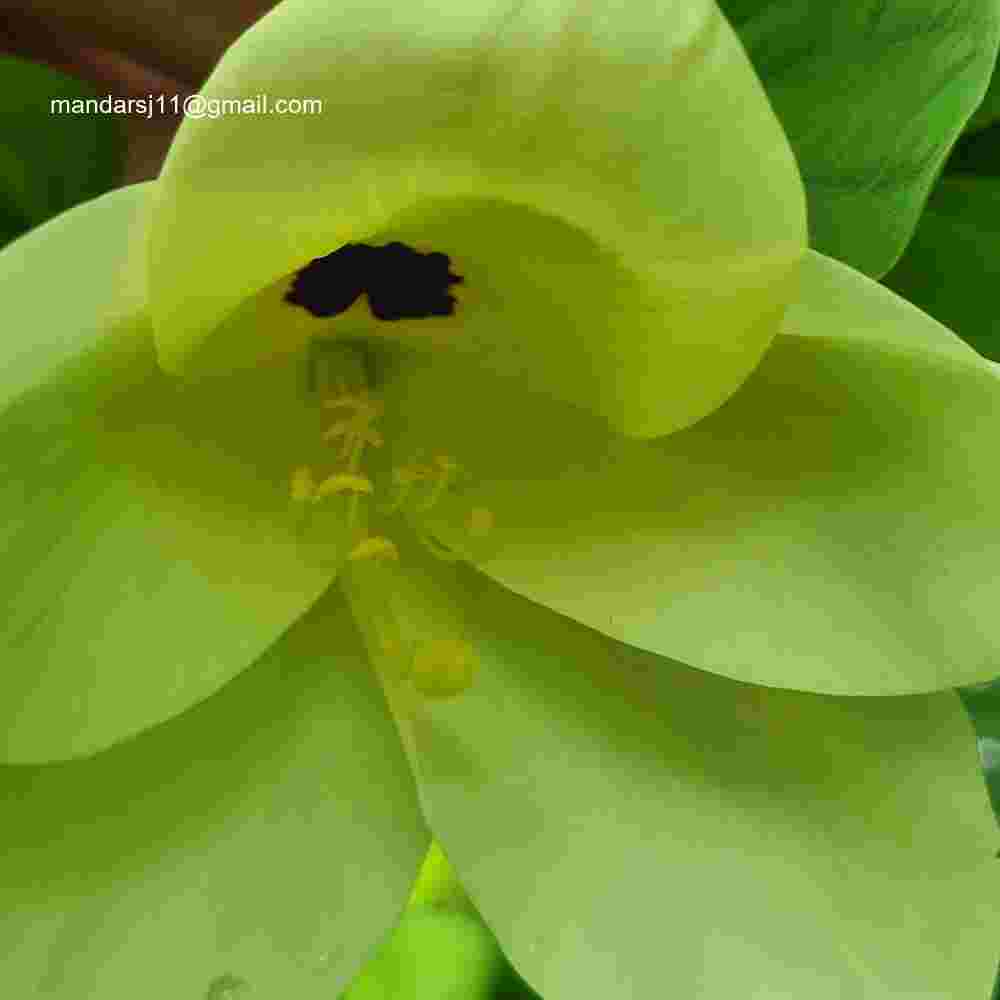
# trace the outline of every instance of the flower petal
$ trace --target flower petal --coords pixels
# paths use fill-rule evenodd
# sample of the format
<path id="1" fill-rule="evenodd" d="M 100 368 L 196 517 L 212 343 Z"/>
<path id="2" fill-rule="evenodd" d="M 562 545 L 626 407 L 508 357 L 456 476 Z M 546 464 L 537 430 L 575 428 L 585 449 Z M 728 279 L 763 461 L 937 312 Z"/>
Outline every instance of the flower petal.
<path id="1" fill-rule="evenodd" d="M 286 0 L 231 47 L 203 89 L 205 100 L 322 100 L 320 114 L 223 114 L 221 104 L 206 104 L 205 118 L 185 120 L 164 167 L 152 222 L 152 307 L 160 357 L 170 370 L 197 368 L 241 303 L 260 293 L 275 319 L 267 334 L 226 339 L 226 352 L 251 355 L 314 335 L 379 336 L 444 345 L 600 414 L 629 435 L 652 436 L 689 424 L 721 404 L 757 364 L 790 297 L 805 241 L 804 198 L 793 157 L 736 36 L 711 0 L 665 5 L 648 0 L 609 10 L 562 0 L 554 4 L 372 0 Z M 281 298 L 293 271 L 347 243 L 380 244 L 397 240 L 423 252 L 446 253 L 460 277 L 454 316 L 378 321 L 363 307 L 309 324 Z"/>
<path id="2" fill-rule="evenodd" d="M 315 414 L 296 393 L 294 369 L 287 365 L 184 383 L 158 370 L 144 313 L 143 283 L 130 253 L 130 237 L 141 236 L 141 214 L 149 188 L 125 188 L 64 214 L 6 248 L 0 256 L 0 278 L 7 333 L 0 345 L 0 602 L 4 610 L 0 627 L 0 761 L 37 762 L 93 752 L 199 702 L 255 659 L 324 591 L 333 570 L 305 559 L 287 512 L 289 473 L 297 463 L 296 444 L 317 437 Z"/>
<path id="3" fill-rule="evenodd" d="M 400 912 L 429 841 L 399 740 L 342 598 L 326 598 L 251 669 L 184 715 L 92 758 L 47 766 L 0 766 L 0 799 L 6 803 L 0 837 L 0 976 L 9 996 L 70 1000 L 176 1000 L 181 997 L 242 1000 L 245 995 L 321 1000 L 337 995 Z"/>
<path id="4" fill-rule="evenodd" d="M 466 572 L 451 578 L 450 600 L 465 607 L 483 663 L 480 678 L 464 695 L 448 701 L 421 700 L 390 686 L 390 701 L 413 759 L 425 814 L 469 893 L 519 971 L 546 1000 L 662 995 L 663 983 L 684 1000 L 747 996 L 841 1000 L 845 997 L 984 997 L 993 976 L 1000 906 L 995 825 L 977 766 L 973 731 L 954 693 L 890 698 L 842 698 L 758 687 L 707 674 L 621 644 Z"/>
<path id="5" fill-rule="evenodd" d="M 465 470 L 465 483 L 435 508 L 427 523 L 436 538 L 512 590 L 624 642 L 739 680 L 833 694 L 893 694 L 934 690 L 988 679 L 996 674 L 1000 642 L 998 618 L 1000 547 L 995 515 L 1000 499 L 1000 468 L 994 458 L 1000 429 L 1000 373 L 947 330 L 860 273 L 811 253 L 800 302 L 789 310 L 780 336 L 754 375 L 724 407 L 694 427 L 652 442 L 629 441 L 606 433 L 597 421 L 569 408 L 440 359 L 415 356 L 386 372 L 386 461 L 399 461 L 422 444 L 452 455 Z M 492 512 L 494 528 L 480 541 L 468 530 L 467 519 L 478 508 Z"/>

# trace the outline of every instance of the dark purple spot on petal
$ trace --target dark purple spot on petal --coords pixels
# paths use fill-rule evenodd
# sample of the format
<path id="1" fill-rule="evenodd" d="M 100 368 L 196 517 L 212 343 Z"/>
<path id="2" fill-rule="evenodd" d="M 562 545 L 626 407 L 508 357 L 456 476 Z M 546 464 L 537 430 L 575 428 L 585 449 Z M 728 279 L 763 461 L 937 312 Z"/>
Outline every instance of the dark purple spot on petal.
<path id="1" fill-rule="evenodd" d="M 449 256 L 439 252 L 422 254 L 399 242 L 392 242 L 381 247 L 358 244 L 348 244 L 324 256 L 313 260 L 298 272 L 285 298 L 288 303 L 306 308 L 313 316 L 326 318 L 341 313 L 350 307 L 361 294 L 367 294 L 372 314 L 380 321 L 453 315 L 456 298 L 448 292 L 450 285 L 463 282 L 462 277 L 451 273 Z"/>

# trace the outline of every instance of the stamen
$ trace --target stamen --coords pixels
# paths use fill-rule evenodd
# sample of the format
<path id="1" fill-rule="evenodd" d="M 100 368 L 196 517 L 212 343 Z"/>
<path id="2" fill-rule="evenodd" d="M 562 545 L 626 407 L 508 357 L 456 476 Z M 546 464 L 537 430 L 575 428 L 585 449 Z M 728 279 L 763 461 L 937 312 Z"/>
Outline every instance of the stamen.
<path id="1" fill-rule="evenodd" d="M 352 493 L 370 495 L 373 491 L 373 483 L 366 477 L 351 473 L 335 473 L 324 480 L 316 487 L 312 501 L 317 502 L 328 496 L 344 493 Z"/>
<path id="2" fill-rule="evenodd" d="M 349 436 L 364 437 L 364 444 L 370 444 L 380 448 L 384 441 L 378 432 L 370 428 L 363 428 L 359 430 L 357 423 L 353 418 L 332 424 L 321 436 L 323 440 L 329 442 L 340 436 Z"/>
<path id="3" fill-rule="evenodd" d="M 347 410 L 348 416 L 318 435 L 325 443 L 341 437 L 343 442 L 338 456 L 340 467 L 325 472 L 318 483 L 316 470 L 303 466 L 292 472 L 291 496 L 298 506 L 296 531 L 299 538 L 317 555 L 330 548 L 333 566 L 341 565 L 347 551 L 358 542 L 359 500 L 374 493 L 374 485 L 359 469 L 364 447 L 382 444 L 381 436 L 370 425 L 382 411 L 382 403 L 369 397 L 365 359 L 358 346 L 347 341 L 316 338 L 310 344 L 306 359 L 310 388 L 318 391 L 323 408 Z M 347 497 L 341 508 L 330 501 L 342 495 Z M 322 509 L 315 507 L 324 501 Z"/>
<path id="4" fill-rule="evenodd" d="M 439 503 L 444 493 L 453 483 L 461 467 L 451 456 L 441 453 L 435 455 L 428 465 L 415 461 L 393 468 L 392 477 L 396 495 L 389 504 L 381 508 L 382 514 L 391 514 L 401 510 L 411 520 L 417 539 L 430 554 L 441 561 L 454 562 L 462 558 L 427 531 L 421 523 L 426 515 Z M 494 513 L 485 507 L 477 507 L 469 511 L 464 522 L 467 534 L 474 539 L 482 539 L 491 532 L 495 524 Z M 424 482 L 431 483 L 421 501 L 403 510 L 415 485 Z M 419 450 L 413 458 L 420 456 Z"/>
<path id="5" fill-rule="evenodd" d="M 414 462 L 401 466 L 393 467 L 392 477 L 395 496 L 388 504 L 383 506 L 382 514 L 391 514 L 402 508 L 409 496 L 415 483 L 422 481 L 428 478 L 431 473 L 429 467 Z"/>
<path id="6" fill-rule="evenodd" d="M 380 434 L 367 426 L 359 426 L 352 421 L 345 421 L 334 425 L 321 435 L 321 439 L 327 443 L 343 435 L 344 440 L 338 456 L 341 461 L 351 462 L 353 456 L 360 453 L 366 446 L 381 447 L 384 442 Z"/>
<path id="7" fill-rule="evenodd" d="M 363 559 L 389 558 L 398 561 L 399 557 L 398 549 L 392 541 L 382 536 L 368 536 L 356 545 L 347 558 L 351 561 L 355 561 Z"/>
<path id="8" fill-rule="evenodd" d="M 433 457 L 433 472 L 436 476 L 436 480 L 423 503 L 416 508 L 419 513 L 427 513 L 437 504 L 444 492 L 451 484 L 460 467 L 449 455 L 440 454 Z"/>
<path id="9" fill-rule="evenodd" d="M 313 501 L 316 489 L 316 485 L 311 468 L 303 466 L 295 469 L 292 476 L 291 485 L 291 497 L 294 502 L 299 503 Z"/>
<path id="10" fill-rule="evenodd" d="M 384 406 L 380 401 L 370 398 L 366 389 L 357 394 L 351 394 L 340 388 L 342 383 L 337 386 L 340 390 L 338 395 L 325 398 L 321 404 L 325 409 L 345 408 L 354 410 L 358 415 L 370 420 L 379 418 L 384 413 Z"/>
<path id="11" fill-rule="evenodd" d="M 300 508 L 300 538 L 320 520 L 333 517 L 335 542 L 332 563 L 372 654 L 392 676 L 428 698 L 450 698 L 468 689 L 479 668 L 475 647 L 467 641 L 461 616 L 422 590 L 417 578 L 400 572 L 398 546 L 383 534 L 368 535 L 368 518 L 358 509 L 363 498 L 374 494 L 374 483 L 360 471 L 364 448 L 383 446 L 383 437 L 372 425 L 383 414 L 383 403 L 369 395 L 359 353 L 345 343 L 341 353 L 342 368 L 356 375 L 348 386 L 343 376 L 329 370 L 337 352 L 330 345 L 324 345 L 321 368 L 310 355 L 309 364 L 319 369 L 309 377 L 324 376 L 319 402 L 324 410 L 341 411 L 337 419 L 319 433 L 323 443 L 340 442 L 339 466 L 318 479 L 311 466 L 296 467 L 291 476 L 291 497 Z M 421 527 L 420 520 L 437 505 L 460 471 L 459 464 L 449 455 L 437 454 L 427 463 L 412 461 L 391 471 L 396 495 L 387 512 L 397 511 L 406 505 L 415 486 L 427 483 L 421 498 L 406 511 L 419 541 L 440 561 L 453 562 L 461 558 Z M 492 527 L 492 513 L 478 507 L 465 519 L 470 533 L 483 534 Z M 344 508 L 320 502 L 345 495 Z"/>
<path id="12" fill-rule="evenodd" d="M 412 464 L 395 468 L 393 477 L 396 482 L 408 485 L 418 481 L 426 480 L 432 475 L 432 471 L 429 466 L 416 464 Z"/>

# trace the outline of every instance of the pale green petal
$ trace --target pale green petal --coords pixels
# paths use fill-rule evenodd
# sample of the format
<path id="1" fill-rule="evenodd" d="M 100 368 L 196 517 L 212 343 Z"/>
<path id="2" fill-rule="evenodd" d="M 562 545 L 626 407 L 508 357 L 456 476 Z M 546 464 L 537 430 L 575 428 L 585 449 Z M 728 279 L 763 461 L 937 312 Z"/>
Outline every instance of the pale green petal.
<path id="1" fill-rule="evenodd" d="M 304 557 L 287 510 L 289 473 L 317 437 L 317 418 L 295 382 L 302 374 L 287 364 L 184 384 L 157 369 L 134 250 L 148 187 L 123 189 L 70 211 L 7 247 L 0 256 L 5 335 L 0 346 L 0 654 L 0 760 L 36 762 L 92 752 L 173 715 L 205 697 L 259 656 L 323 591 L 333 571 Z"/>
<path id="2" fill-rule="evenodd" d="M 0 977 L 6 995 L 25 1000 L 253 1000 L 258 997 L 330 1000 L 352 978 L 401 910 L 429 841 L 399 740 L 342 599 L 325 599 L 254 666 L 206 701 L 167 723 L 92 758 L 60 764 L 0 767 Z"/>
<path id="3" fill-rule="evenodd" d="M 916 1000 L 986 996 L 993 977 L 1000 912 L 1000 871 L 995 856 L 998 835 L 978 768 L 973 731 L 954 693 L 888 698 L 845 698 L 762 688 L 707 674 L 615 642 L 465 571 L 452 577 L 449 595 L 464 608 L 483 663 L 479 679 L 465 694 L 447 701 L 424 700 L 390 684 L 390 699 L 414 762 L 425 814 L 472 898 L 521 973 L 546 1000 L 607 1000 L 612 997 L 745 998 Z M 428 570 L 441 586 L 442 568 Z"/>
<path id="4" fill-rule="evenodd" d="M 464 478 L 428 517 L 433 534 L 506 587 L 619 640 L 743 681 L 834 694 L 897 694 L 950 687 L 992 678 L 1000 661 L 1000 538 L 996 526 L 1000 480 L 995 448 L 1000 437 L 1000 373 L 947 330 L 863 275 L 811 253 L 800 301 L 789 310 L 779 337 L 754 375 L 724 407 L 692 428 L 652 442 L 631 441 L 606 433 L 596 419 L 435 357 L 409 360 L 394 376 L 387 366 L 389 461 L 401 462 L 420 446 L 451 454 L 465 468 Z M 467 519 L 478 507 L 492 510 L 496 526 L 479 540 L 467 530 Z"/>
<path id="5" fill-rule="evenodd" d="M 689 424 L 721 404 L 757 364 L 791 295 L 805 239 L 804 197 L 792 155 L 742 48 L 712 0 L 667 5 L 647 0 L 612 7 L 502 0 L 347 0 L 286 0 L 232 46 L 202 90 L 207 101 L 252 98 L 322 100 L 321 114 L 231 113 L 185 121 L 165 164 L 152 229 L 152 306 L 160 355 L 170 370 L 191 369 L 229 355 L 230 362 L 298 344 L 311 334 L 388 337 L 445 345 L 601 415 L 630 435 L 654 436 Z M 452 289 L 459 301 L 453 317 L 376 321 L 364 305 L 330 320 L 306 321 L 302 310 L 280 303 L 292 272 L 347 242 L 384 243 L 393 240 L 448 254 L 464 283 Z M 259 293 L 274 322 L 247 332 L 239 330 L 240 304 Z M 228 317 L 228 338 L 217 330 Z M 207 343 L 222 335 L 222 350 Z"/>

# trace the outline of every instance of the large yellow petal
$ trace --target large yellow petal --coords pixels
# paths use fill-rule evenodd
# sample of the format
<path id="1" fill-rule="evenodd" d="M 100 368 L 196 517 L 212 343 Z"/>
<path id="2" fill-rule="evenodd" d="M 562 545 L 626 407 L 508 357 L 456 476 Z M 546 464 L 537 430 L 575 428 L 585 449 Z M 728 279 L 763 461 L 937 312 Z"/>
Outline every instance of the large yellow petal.
<path id="1" fill-rule="evenodd" d="M 420 446 L 451 454 L 464 468 L 464 478 L 427 517 L 437 537 L 506 587 L 620 640 L 743 681 L 834 694 L 897 694 L 958 686 L 993 678 L 1000 660 L 1000 533 L 1000 467 L 995 458 L 1000 431 L 1000 378 L 996 369 L 929 317 L 856 271 L 811 253 L 800 300 L 788 311 L 781 334 L 753 376 L 720 410 L 688 429 L 652 442 L 630 441 L 606 431 L 598 420 L 506 381 L 422 354 L 385 367 L 387 462 L 402 462 Z M 495 528 L 483 539 L 468 530 L 467 517 L 479 507 L 493 511 Z"/>
<path id="2" fill-rule="evenodd" d="M 711 0 L 668 5 L 646 0 L 623 6 L 471 0 L 347 0 L 286 0 L 232 46 L 202 90 L 206 102 L 256 98 L 323 101 L 319 114 L 240 114 L 208 102 L 203 119 L 186 119 L 165 163 L 152 222 L 152 308 L 160 357 L 171 371 L 234 363 L 297 347 L 311 335 L 386 337 L 441 345 L 601 415 L 628 434 L 649 438 L 691 423 L 720 405 L 749 374 L 774 335 L 806 241 L 804 196 L 791 151 L 736 36 Z M 322 321 L 282 301 L 293 271 L 347 243 L 381 244 L 399 240 L 423 253 L 445 252 L 462 279 L 453 316 L 377 321 L 364 304 Z M 264 309 L 271 321 L 243 327 L 244 312 L 259 317 Z"/>
<path id="3" fill-rule="evenodd" d="M 448 700 L 423 699 L 386 671 L 385 683 L 417 776 L 426 817 L 470 895 L 518 970 L 546 1000 L 622 997 L 717 1000 L 721 997 L 827 1000 L 929 1000 L 986 996 L 994 974 L 1000 902 L 997 832 L 978 765 L 973 730 L 954 692 L 893 698 L 837 697 L 764 688 L 708 674 L 616 642 L 471 573 L 424 565 L 419 578 L 462 611 L 482 664 L 479 678 L 464 694 Z"/>
<path id="4" fill-rule="evenodd" d="M 288 509 L 288 474 L 318 440 L 316 412 L 304 393 L 300 370 L 289 364 L 183 382 L 160 371 L 153 351 L 141 269 L 135 269 L 148 187 L 132 187 L 83 204 L 10 245 L 0 255 L 0 285 L 6 318 L 0 349 L 0 647 L 0 761 L 43 761 L 90 753 L 170 717 L 207 696 L 257 658 L 325 589 L 334 571 L 299 545 Z"/>

